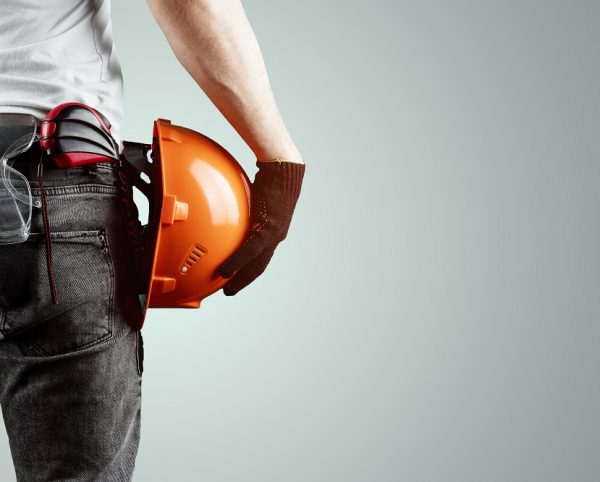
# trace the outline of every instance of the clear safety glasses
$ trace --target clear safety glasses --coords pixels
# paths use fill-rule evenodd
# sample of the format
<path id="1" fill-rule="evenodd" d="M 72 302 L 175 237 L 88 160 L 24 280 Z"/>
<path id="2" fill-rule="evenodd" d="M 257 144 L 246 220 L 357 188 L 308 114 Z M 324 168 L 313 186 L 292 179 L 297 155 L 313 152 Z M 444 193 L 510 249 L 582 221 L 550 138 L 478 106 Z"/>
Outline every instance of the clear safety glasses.
<path id="1" fill-rule="evenodd" d="M 32 207 L 41 207 L 41 198 L 32 196 L 31 187 L 26 177 L 19 171 L 12 167 L 16 157 L 30 149 L 37 137 L 37 120 L 29 114 L 0 113 L 0 244 L 10 244 L 22 242 L 28 238 L 31 226 Z"/>

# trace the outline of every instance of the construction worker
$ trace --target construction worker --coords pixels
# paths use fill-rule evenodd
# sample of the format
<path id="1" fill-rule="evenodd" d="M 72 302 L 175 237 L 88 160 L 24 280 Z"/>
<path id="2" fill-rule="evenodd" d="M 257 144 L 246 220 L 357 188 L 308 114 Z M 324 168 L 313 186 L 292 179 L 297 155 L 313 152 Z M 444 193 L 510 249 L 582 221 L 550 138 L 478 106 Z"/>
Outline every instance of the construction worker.
<path id="1" fill-rule="evenodd" d="M 25 241 L 0 244 L 0 401 L 18 481 L 126 481 L 132 478 L 139 443 L 143 342 L 139 324 L 140 301 L 131 286 L 133 253 L 127 231 L 139 221 L 122 207 L 124 202 L 132 202 L 130 190 L 122 190 L 118 163 L 95 163 L 78 167 L 59 168 L 34 141 L 29 149 L 15 156 L 13 167 L 25 176 L 31 187 L 31 193 L 44 199 L 46 210 L 34 209 L 31 215 L 31 232 Z M 260 49 L 239 0 L 147 0 L 177 59 L 254 152 L 258 168 L 252 187 L 251 229 L 241 247 L 219 267 L 221 275 L 229 279 L 223 290 L 226 295 L 235 295 L 264 271 L 278 243 L 286 236 L 304 175 L 304 163 L 283 122 L 271 91 Z M 1 0 L 0 5 L 0 148 L 8 146 L 28 115 L 40 123 L 53 107 L 64 102 L 79 102 L 102 112 L 111 124 L 111 132 L 122 149 L 120 130 L 123 112 L 122 74 L 112 41 L 110 0 L 47 1 Z M 44 247 L 52 246 L 50 260 Z"/>

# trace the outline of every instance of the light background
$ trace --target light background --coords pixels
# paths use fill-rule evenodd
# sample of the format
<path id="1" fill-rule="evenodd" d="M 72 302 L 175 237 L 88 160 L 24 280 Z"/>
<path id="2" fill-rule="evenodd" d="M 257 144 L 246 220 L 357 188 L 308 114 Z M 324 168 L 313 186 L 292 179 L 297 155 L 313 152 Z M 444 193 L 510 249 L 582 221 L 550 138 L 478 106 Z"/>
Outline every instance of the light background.
<path id="1" fill-rule="evenodd" d="M 249 0 L 244 3 L 265 55 L 275 93 L 287 123 L 307 162 L 306 180 L 292 228 L 264 276 L 232 299 L 218 294 L 206 300 L 200 311 L 153 311 L 144 329 L 146 356 L 143 390 L 143 427 L 135 481 L 300 482 L 594 482 L 600 480 L 600 218 L 598 210 L 600 194 L 600 4 L 596 1 L 464 1 Z M 159 116 L 206 133 L 226 146 L 254 176 L 253 156 L 176 61 L 143 1 L 113 1 L 113 29 L 126 83 L 125 139 L 149 142 L 153 118 Z M 0 480 L 15 479 L 3 430 L 0 451 Z"/>

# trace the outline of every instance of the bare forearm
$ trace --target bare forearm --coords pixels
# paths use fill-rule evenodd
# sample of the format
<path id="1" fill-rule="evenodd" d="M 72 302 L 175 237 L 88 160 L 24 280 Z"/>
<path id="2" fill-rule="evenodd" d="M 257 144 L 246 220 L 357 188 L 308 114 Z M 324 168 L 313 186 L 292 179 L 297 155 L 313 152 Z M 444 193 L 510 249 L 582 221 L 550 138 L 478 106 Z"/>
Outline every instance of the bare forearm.
<path id="1" fill-rule="evenodd" d="M 260 48 L 239 0 L 147 0 L 151 10 L 179 61 L 249 146 L 260 161 L 278 157 L 301 162 L 301 156 L 283 122 L 272 93 Z"/>

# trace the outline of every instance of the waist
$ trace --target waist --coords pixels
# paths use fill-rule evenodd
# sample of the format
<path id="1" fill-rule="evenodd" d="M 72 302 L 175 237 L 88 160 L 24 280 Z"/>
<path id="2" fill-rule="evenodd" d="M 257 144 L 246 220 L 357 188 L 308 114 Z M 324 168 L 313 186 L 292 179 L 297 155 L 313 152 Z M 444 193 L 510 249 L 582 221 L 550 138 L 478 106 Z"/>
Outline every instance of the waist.
<path id="1" fill-rule="evenodd" d="M 35 93 L 29 92 L 25 94 L 16 92 L 10 96 L 6 97 L 6 86 L 0 72 L 0 84 L 2 88 L 0 95 L 0 114 L 22 114 L 32 116 L 37 122 L 38 128 L 48 113 L 54 108 L 67 100 L 71 102 L 77 102 L 92 107 L 102 113 L 109 121 L 111 125 L 111 134 L 119 146 L 119 152 L 123 152 L 123 142 L 121 138 L 120 129 L 123 115 L 122 110 L 122 98 L 115 94 L 105 97 L 101 95 L 91 96 L 85 93 L 69 92 L 56 93 L 52 95 L 43 94 L 45 90 L 41 87 L 36 88 Z"/>
<path id="2" fill-rule="evenodd" d="M 42 161 L 42 176 L 45 185 L 49 186 L 57 184 L 71 184 L 94 183 L 109 185 L 117 185 L 119 165 L 115 162 L 102 162 L 76 167 L 61 168 L 57 166 L 51 156 L 44 154 L 42 159 L 43 151 L 37 142 L 34 142 L 30 149 L 10 160 L 9 163 L 12 167 L 22 173 L 30 182 L 33 188 L 38 185 L 38 166 Z"/>
<path id="3" fill-rule="evenodd" d="M 71 177 L 77 173 L 94 175 L 101 171 L 116 172 L 119 164 L 112 155 L 112 159 L 102 155 L 97 155 L 94 123 L 103 116 L 89 107 L 73 103 L 61 105 L 51 112 L 49 123 L 43 123 L 29 114 L 21 113 L 0 113 L 0 153 L 8 156 L 7 163 L 31 181 L 36 180 L 41 172 L 46 177 L 62 178 Z M 76 156 L 89 151 L 88 157 L 65 157 L 63 152 L 72 153 Z M 114 140 L 104 134 L 103 142 L 110 143 L 110 148 L 115 149 Z M 66 130 L 57 127 L 59 122 L 65 122 Z M 64 151 L 63 139 L 67 139 L 66 150 Z M 47 147 L 52 154 L 44 152 Z M 67 143 L 75 140 L 75 145 Z M 91 123 L 85 116 L 92 118 Z M 98 152 L 111 152 L 107 150 Z"/>

